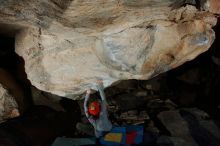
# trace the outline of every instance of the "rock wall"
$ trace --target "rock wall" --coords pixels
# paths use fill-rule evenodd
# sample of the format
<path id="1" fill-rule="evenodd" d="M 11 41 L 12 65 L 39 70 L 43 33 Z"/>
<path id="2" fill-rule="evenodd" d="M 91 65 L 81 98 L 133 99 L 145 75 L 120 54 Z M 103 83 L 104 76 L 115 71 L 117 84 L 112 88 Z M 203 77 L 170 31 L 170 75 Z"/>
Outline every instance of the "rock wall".
<path id="1" fill-rule="evenodd" d="M 5 120 L 12 118 L 18 117 L 20 114 L 18 108 L 17 102 L 15 101 L 14 97 L 10 95 L 6 89 L 0 84 L 0 123 L 4 121 Z"/>
<path id="2" fill-rule="evenodd" d="M 94 1 L 86 0 L 26 0 L 22 1 L 10 0 L 0 0 L 0 22 L 6 26 L 16 28 L 19 30 L 16 34 L 16 52 L 25 59 L 25 69 L 29 79 L 33 85 L 42 90 L 73 99 L 78 99 L 77 95 L 84 93 L 86 89 L 91 88 L 96 90 L 96 82 L 102 80 L 106 88 L 116 81 L 130 79 L 139 79 L 143 80 L 148 79 L 178 66 L 185 62 L 193 59 L 200 54 L 208 50 L 215 38 L 215 34 L 211 27 L 216 26 L 217 18 L 216 14 L 220 14 L 220 2 L 217 0 L 202 0 L 198 1 L 192 0 L 92 0 Z"/>

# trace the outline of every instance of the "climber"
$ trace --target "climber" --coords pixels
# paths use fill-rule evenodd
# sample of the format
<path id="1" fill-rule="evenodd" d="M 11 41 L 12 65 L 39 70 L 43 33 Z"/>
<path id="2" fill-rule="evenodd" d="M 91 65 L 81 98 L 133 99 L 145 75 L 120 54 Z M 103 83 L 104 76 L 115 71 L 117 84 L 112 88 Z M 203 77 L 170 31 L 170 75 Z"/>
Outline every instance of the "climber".
<path id="1" fill-rule="evenodd" d="M 105 97 L 103 84 L 102 83 L 98 83 L 96 87 L 99 92 L 101 99 L 99 99 L 90 103 L 88 103 L 90 96 L 91 92 L 89 88 L 89 90 L 87 90 L 84 102 L 84 111 L 86 115 L 86 116 L 91 124 L 93 125 L 95 132 L 96 137 L 98 138 L 104 134 L 104 132 L 107 132 L 111 130 L 112 129 L 112 125 L 108 118 L 107 106 L 107 102 Z"/>

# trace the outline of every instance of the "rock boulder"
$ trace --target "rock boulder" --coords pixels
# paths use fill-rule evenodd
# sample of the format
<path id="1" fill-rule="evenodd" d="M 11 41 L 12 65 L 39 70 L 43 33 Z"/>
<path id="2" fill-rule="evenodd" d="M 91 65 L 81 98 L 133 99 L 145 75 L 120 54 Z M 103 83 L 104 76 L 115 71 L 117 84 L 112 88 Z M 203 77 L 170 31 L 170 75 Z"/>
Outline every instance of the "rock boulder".
<path id="1" fill-rule="evenodd" d="M 96 90 L 95 84 L 99 81 L 103 81 L 105 88 L 117 81 L 131 79 L 138 79 L 145 80 L 176 67 L 206 51 L 212 44 L 215 38 L 215 34 L 211 27 L 216 25 L 217 19 L 215 14 L 220 14 L 220 2 L 217 0 L 203 0 L 199 1 L 191 0 L 100 0 L 40 0 L 26 0 L 22 1 L 10 0 L 0 0 L 0 23 L 20 31 L 16 31 L 16 52 L 25 59 L 25 69 L 29 79 L 33 85 L 42 90 L 73 99 L 77 99 L 77 95 L 84 93 L 86 89 L 90 88 Z"/>

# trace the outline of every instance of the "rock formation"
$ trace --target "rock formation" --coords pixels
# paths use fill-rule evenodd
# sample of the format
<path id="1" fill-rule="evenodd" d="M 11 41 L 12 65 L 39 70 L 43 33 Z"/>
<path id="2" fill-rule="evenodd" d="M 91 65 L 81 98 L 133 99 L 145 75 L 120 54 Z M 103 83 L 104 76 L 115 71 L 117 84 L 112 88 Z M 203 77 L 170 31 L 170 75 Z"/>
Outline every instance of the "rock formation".
<path id="1" fill-rule="evenodd" d="M 25 0 L 21 1 L 11 0 L 0 0 L 0 26 L 13 30 L 16 34 L 16 52 L 25 59 L 25 69 L 29 79 L 33 85 L 42 90 L 73 99 L 77 99 L 77 95 L 84 93 L 86 89 L 90 88 L 95 89 L 96 82 L 102 80 L 106 88 L 116 81 L 130 79 L 139 79 L 143 80 L 148 79 L 178 66 L 185 62 L 193 59 L 200 54 L 208 50 L 215 38 L 215 34 L 211 27 L 216 26 L 217 18 L 216 14 L 220 14 L 220 2 L 217 0 L 91 0 Z"/>
<path id="2" fill-rule="evenodd" d="M 18 108 L 17 102 L 15 101 L 14 97 L 12 97 L 4 87 L 0 84 L 0 123 L 4 121 L 5 120 L 16 117 L 20 115 Z"/>

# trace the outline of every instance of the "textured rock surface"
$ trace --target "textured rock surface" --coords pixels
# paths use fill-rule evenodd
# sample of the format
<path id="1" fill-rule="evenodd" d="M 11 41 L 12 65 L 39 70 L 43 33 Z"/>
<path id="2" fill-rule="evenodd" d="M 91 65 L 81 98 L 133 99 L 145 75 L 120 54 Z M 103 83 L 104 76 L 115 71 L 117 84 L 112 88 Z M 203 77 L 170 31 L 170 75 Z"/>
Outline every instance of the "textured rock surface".
<path id="1" fill-rule="evenodd" d="M 219 1 L 215 0 L 203 0 L 199 1 L 189 0 L 107 0 L 109 1 L 97 0 L 92 1 L 86 0 L 78 0 L 74 1 L 70 0 L 46 0 L 42 1 L 38 0 L 26 0 L 22 1 L 8 0 L 1 0 L 0 11 L 0 23 L 19 31 L 16 36 L 16 52 L 25 59 L 25 68 L 29 79 L 33 85 L 42 90 L 70 98 L 78 98 L 75 96 L 81 94 L 88 88 L 94 88 L 97 81 L 102 80 L 105 87 L 109 86 L 116 81 L 128 79 L 148 79 L 161 73 L 176 67 L 187 61 L 191 60 L 208 49 L 215 39 L 215 35 L 212 29 L 217 20 L 215 14 L 219 14 Z M 184 5 L 186 3 L 191 5 Z"/>
<path id="2" fill-rule="evenodd" d="M 12 74 L 4 69 L 0 68 L 0 83 L 9 93 L 9 95 L 13 97 L 18 105 L 19 112 L 21 113 L 25 112 L 26 108 L 27 110 L 30 104 L 30 101 L 25 98 L 29 95 L 25 92 L 25 91 L 24 87 L 16 80 Z M 19 75 L 19 73 L 16 74 Z M 27 88 L 26 90 L 28 90 Z"/>
<path id="3" fill-rule="evenodd" d="M 64 110 L 60 104 L 60 101 L 62 98 L 56 95 L 53 95 L 42 91 L 37 89 L 38 88 L 32 87 L 31 88 L 32 97 L 34 105 L 38 105 L 50 107 L 50 108 L 55 110 L 58 111 L 64 111 Z"/>
<path id="4" fill-rule="evenodd" d="M 15 101 L 14 97 L 12 97 L 4 87 L 0 84 L 0 123 L 5 120 L 8 119 L 13 118 L 19 116 L 18 106 L 16 101 Z"/>
<path id="5" fill-rule="evenodd" d="M 192 137 L 189 130 L 187 122 L 183 120 L 183 119 L 179 113 L 178 111 L 164 111 L 159 114 L 158 117 L 161 121 L 166 127 L 171 134 L 171 136 L 176 137 L 180 137 L 184 139 L 189 146 L 195 146 L 197 145 L 195 141 Z"/>

